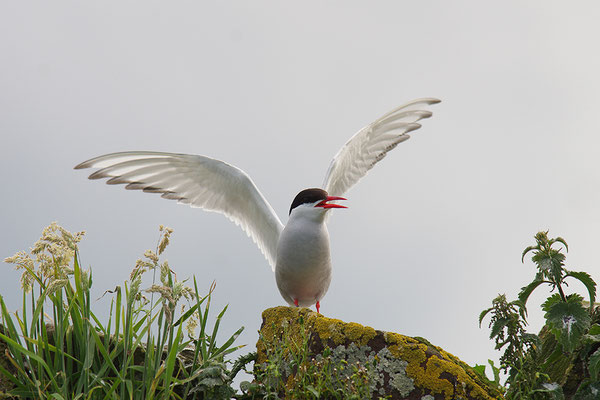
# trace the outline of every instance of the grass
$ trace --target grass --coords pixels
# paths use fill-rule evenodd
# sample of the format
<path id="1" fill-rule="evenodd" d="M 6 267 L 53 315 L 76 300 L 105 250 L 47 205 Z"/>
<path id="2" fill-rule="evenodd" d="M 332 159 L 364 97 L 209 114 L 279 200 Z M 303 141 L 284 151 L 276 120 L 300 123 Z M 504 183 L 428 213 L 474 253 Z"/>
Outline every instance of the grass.
<path id="1" fill-rule="evenodd" d="M 244 328 L 240 329 L 219 346 L 216 340 L 220 322 L 228 307 L 223 308 L 209 327 L 209 312 L 214 283 L 206 295 L 200 295 L 195 277 L 191 288 L 177 280 L 167 262 L 159 259 L 169 242 L 171 229 L 161 227 L 159 240 L 155 251 L 147 251 L 133 269 L 129 281 L 107 294 L 112 296 L 108 321 L 103 323 L 93 314 L 90 298 L 92 271 L 81 269 L 77 245 L 85 233 L 72 234 L 56 224 L 47 227 L 30 253 L 20 252 L 6 260 L 22 271 L 23 298 L 20 312 L 10 313 L 0 295 L 0 302 L 3 330 L 0 337 L 7 345 L 8 366 L 0 367 L 0 371 L 13 385 L 10 395 L 25 399 L 228 399 L 235 393 L 230 384 L 234 376 L 227 370 L 225 357 L 240 348 L 233 343 Z M 153 285 L 145 290 L 141 290 L 142 276 L 151 271 L 153 275 Z"/>

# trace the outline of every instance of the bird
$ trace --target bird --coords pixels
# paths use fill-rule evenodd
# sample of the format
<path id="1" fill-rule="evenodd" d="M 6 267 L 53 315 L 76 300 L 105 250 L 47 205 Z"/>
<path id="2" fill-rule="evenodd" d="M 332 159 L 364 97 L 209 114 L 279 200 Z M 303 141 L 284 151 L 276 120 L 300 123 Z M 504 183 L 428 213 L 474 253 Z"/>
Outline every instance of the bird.
<path id="1" fill-rule="evenodd" d="M 327 215 L 333 209 L 348 208 L 337 202 L 346 200 L 343 195 L 362 178 L 396 146 L 410 138 L 409 133 L 421 127 L 420 121 L 433 115 L 426 107 L 441 102 L 435 98 L 422 98 L 414 100 L 392 110 L 360 130 L 345 143 L 332 159 L 321 187 L 307 188 L 297 194 L 291 203 L 287 224 L 283 224 L 272 207 L 249 176 L 242 170 L 223 161 L 200 155 L 145 151 L 130 151 L 111 153 L 93 158 L 76 165 L 74 169 L 97 168 L 88 178 L 93 180 L 107 178 L 107 185 L 124 184 L 126 189 L 160 194 L 162 198 L 175 200 L 179 203 L 223 214 L 239 226 L 256 244 L 274 271 L 277 286 L 282 297 L 290 306 L 307 307 L 314 305 L 320 314 L 320 302 L 328 290 L 332 277 L 329 233 L 327 229 Z"/>

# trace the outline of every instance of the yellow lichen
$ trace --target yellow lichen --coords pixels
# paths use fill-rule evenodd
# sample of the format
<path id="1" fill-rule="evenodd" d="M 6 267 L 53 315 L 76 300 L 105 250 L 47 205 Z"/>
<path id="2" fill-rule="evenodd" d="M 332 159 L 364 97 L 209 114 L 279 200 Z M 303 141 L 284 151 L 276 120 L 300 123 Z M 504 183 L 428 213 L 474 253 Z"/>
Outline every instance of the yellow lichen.
<path id="1" fill-rule="evenodd" d="M 275 329 L 281 328 L 286 324 L 292 323 L 303 317 L 305 327 L 309 330 L 316 332 L 319 338 L 324 342 L 330 340 L 336 345 L 342 344 L 349 340 L 360 346 L 365 345 L 377 334 L 374 328 L 363 326 L 357 323 L 346 323 L 340 320 L 328 318 L 314 312 L 305 308 L 296 308 L 280 306 L 274 308 L 268 309 L 263 312 L 263 320 L 265 324 L 261 330 L 263 336 L 267 336 L 271 337 L 276 333 L 271 325 L 274 324 Z M 292 330 L 290 334 L 298 333 L 299 326 L 290 326 Z"/>
<path id="2" fill-rule="evenodd" d="M 352 323 L 345 324 L 345 335 L 347 339 L 356 343 L 360 346 L 365 345 L 372 339 L 376 336 L 377 332 L 373 328 L 365 326 L 359 325 L 361 324 L 350 322 Z"/>
<path id="3" fill-rule="evenodd" d="M 336 345 L 343 343 L 345 339 L 343 333 L 340 328 L 342 321 L 333 319 L 325 318 L 318 318 L 312 321 L 312 326 L 319 337 L 322 341 L 326 341 L 331 340 Z"/>

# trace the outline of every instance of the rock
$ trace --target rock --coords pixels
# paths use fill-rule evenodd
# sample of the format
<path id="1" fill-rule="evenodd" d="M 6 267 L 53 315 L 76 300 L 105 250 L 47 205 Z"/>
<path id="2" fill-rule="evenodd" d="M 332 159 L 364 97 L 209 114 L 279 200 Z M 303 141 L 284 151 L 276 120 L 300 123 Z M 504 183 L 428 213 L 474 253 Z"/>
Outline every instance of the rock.
<path id="1" fill-rule="evenodd" d="M 301 343 L 303 336 L 307 341 L 308 353 L 318 360 L 326 354 L 328 358 L 345 365 L 362 365 L 368 376 L 368 390 L 372 399 L 377 399 L 381 396 L 392 399 L 431 400 L 454 399 L 475 399 L 480 400 L 503 399 L 502 394 L 496 389 L 487 385 L 479 375 L 467 365 L 451 354 L 421 338 L 413 338 L 394 333 L 380 331 L 354 323 L 346 323 L 339 320 L 327 318 L 306 308 L 276 307 L 263 311 L 263 321 L 260 333 L 261 338 L 257 344 L 257 365 L 266 365 L 268 353 L 272 359 L 275 350 L 269 347 L 275 343 L 280 345 L 285 335 L 295 343 Z M 299 366 L 292 363 L 281 371 L 283 381 L 287 381 L 287 387 L 294 384 L 293 374 L 298 373 Z"/>

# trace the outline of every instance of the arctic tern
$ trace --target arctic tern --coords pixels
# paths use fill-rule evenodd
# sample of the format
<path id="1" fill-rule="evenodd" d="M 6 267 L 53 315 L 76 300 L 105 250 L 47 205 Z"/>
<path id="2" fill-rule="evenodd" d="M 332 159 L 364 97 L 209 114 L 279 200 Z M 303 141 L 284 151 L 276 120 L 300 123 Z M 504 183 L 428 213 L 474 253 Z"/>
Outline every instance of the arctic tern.
<path id="1" fill-rule="evenodd" d="M 433 113 L 422 108 L 441 102 L 434 98 L 423 98 L 412 101 L 389 112 L 359 131 L 340 149 L 331 162 L 321 188 L 311 188 L 301 191 L 294 199 L 290 207 L 288 223 L 284 226 L 271 206 L 247 174 L 240 169 L 224 162 L 204 156 L 146 151 L 132 151 L 107 154 L 80 163 L 75 169 L 98 168 L 88 179 L 109 178 L 106 184 L 126 184 L 125 188 L 160 194 L 164 198 L 173 200 L 209 211 L 221 213 L 240 226 L 257 245 L 274 271 L 278 288 L 285 301 L 290 305 L 309 307 L 315 304 L 318 313 L 320 309 L 320 301 L 328 290 L 331 280 L 332 272 L 326 214 L 330 209 L 347 207 L 333 202 L 346 199 L 341 196 L 356 183 L 391 150 L 411 137 L 407 134 L 421 127 L 418 121 L 430 117 Z"/>

